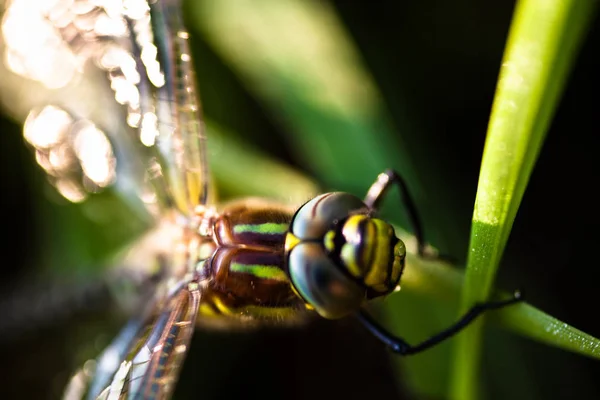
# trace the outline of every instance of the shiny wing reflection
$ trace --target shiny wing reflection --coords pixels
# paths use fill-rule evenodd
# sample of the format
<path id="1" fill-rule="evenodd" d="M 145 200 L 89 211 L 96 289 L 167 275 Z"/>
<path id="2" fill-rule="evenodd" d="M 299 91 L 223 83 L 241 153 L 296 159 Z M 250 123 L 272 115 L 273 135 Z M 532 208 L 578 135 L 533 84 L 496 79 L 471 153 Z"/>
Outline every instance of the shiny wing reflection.
<path id="1" fill-rule="evenodd" d="M 176 0 L 12 0 L 6 2 L 2 22 L 0 98 L 3 106 L 16 118 L 25 121 L 24 136 L 35 150 L 37 161 L 47 173 L 50 181 L 64 197 L 74 202 L 82 201 L 91 193 L 111 187 L 126 201 L 150 212 L 157 222 L 156 229 L 147 236 L 151 239 L 172 229 L 181 234 L 183 227 L 172 217 L 177 214 L 191 217 L 196 209 L 206 204 L 208 183 L 203 130 L 188 42 Z M 130 322 L 98 360 L 88 362 L 72 379 L 65 393 L 65 399 L 168 398 L 174 386 L 192 334 L 201 293 L 199 284 L 185 262 L 177 263 L 180 247 L 166 245 L 179 239 L 169 234 L 167 240 L 160 240 L 158 246 L 148 246 L 144 239 L 130 251 L 134 262 L 163 264 L 160 281 L 145 313 Z"/>
<path id="2" fill-rule="evenodd" d="M 18 118 L 27 119 L 24 132 L 26 140 L 35 148 L 38 162 L 49 173 L 51 181 L 64 196 L 72 201 L 81 201 L 89 194 L 114 184 L 118 192 L 129 198 L 136 195 L 156 215 L 160 210 L 175 209 L 186 215 L 206 202 L 208 175 L 204 153 L 204 132 L 196 94 L 187 33 L 183 28 L 177 0 L 166 0 L 149 3 L 145 0 L 12 0 L 7 2 L 2 21 L 4 72 L 15 74 L 15 79 L 2 79 L 2 104 Z"/>
<path id="3" fill-rule="evenodd" d="M 93 362 L 86 364 L 71 380 L 64 394 L 64 400 L 87 399 L 168 399 L 175 386 L 181 365 L 187 351 L 194 327 L 200 296 L 198 283 L 192 282 L 178 285 L 172 294 L 159 304 L 151 305 L 147 317 L 130 321 L 117 338 L 100 356 L 97 363 Z"/>

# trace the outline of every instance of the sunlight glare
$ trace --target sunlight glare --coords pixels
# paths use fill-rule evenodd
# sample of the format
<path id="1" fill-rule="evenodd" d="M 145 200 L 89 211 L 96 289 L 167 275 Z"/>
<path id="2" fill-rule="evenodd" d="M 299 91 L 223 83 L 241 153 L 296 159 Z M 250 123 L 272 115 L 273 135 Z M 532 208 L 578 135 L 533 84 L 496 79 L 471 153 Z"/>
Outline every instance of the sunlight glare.
<path id="1" fill-rule="evenodd" d="M 81 163 L 81 166 L 86 176 L 97 185 L 102 188 L 112 183 L 115 177 L 115 167 L 116 161 L 112 151 L 112 147 L 105 134 L 91 123 L 87 121 L 80 121 L 74 127 L 75 135 L 73 143 L 74 150 Z"/>

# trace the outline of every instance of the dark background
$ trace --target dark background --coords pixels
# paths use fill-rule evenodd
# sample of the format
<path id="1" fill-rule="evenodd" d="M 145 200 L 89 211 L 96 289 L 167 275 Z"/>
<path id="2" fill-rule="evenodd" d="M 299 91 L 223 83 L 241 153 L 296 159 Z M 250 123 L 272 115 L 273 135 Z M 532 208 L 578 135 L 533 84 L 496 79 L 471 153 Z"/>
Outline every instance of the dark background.
<path id="1" fill-rule="evenodd" d="M 402 119 L 409 113 L 414 123 L 421 125 L 419 143 L 428 143 L 429 149 L 417 148 L 423 158 L 435 157 L 440 164 L 452 166 L 445 188 L 456 192 L 464 226 L 457 226 L 457 234 L 467 238 L 488 118 L 513 6 L 512 2 L 440 1 L 370 4 L 337 1 L 335 5 L 381 90 L 392 118 Z M 517 216 L 496 284 L 504 288 L 524 288 L 529 303 L 578 328 L 599 338 L 600 324 L 597 314 L 599 225 L 597 149 L 598 139 L 599 39 L 598 25 L 595 21 L 578 57 Z M 392 370 L 385 351 L 351 319 L 337 322 L 318 321 L 298 331 L 272 330 L 250 334 L 221 334 L 197 332 L 178 389 L 177 398 L 352 398 L 407 397 L 397 373 Z M 53 201 L 44 178 L 20 136 L 20 126 L 4 117 L 1 121 L 0 155 L 2 254 L 0 295 L 10 293 L 40 273 L 35 267 L 44 246 L 49 243 L 44 213 L 68 206 Z M 600 362 L 490 329 L 483 358 L 490 398 L 598 398 L 600 394 Z M 2 385 L 9 398 L 56 398 L 72 366 L 69 354 L 84 342 L 72 341 L 74 331 L 93 331 L 93 327 L 104 324 L 105 314 L 94 303 L 85 313 L 66 318 L 30 319 L 28 329 L 12 328 L 0 338 L 0 352 L 3 363 Z M 313 173 L 294 158 L 294 151 L 269 115 L 231 72 L 201 36 L 196 38 L 196 52 L 207 66 L 197 72 L 201 87 L 221 84 L 252 119 L 249 125 L 239 118 L 231 120 L 223 109 L 212 109 L 210 99 L 203 95 L 205 115 L 245 133 L 246 139 L 308 173 Z M 27 299 L 35 299 L 43 290 L 43 285 L 16 290 Z M 504 345 L 512 348 L 512 357 L 506 357 Z M 461 260 L 465 254 L 453 254 Z"/>

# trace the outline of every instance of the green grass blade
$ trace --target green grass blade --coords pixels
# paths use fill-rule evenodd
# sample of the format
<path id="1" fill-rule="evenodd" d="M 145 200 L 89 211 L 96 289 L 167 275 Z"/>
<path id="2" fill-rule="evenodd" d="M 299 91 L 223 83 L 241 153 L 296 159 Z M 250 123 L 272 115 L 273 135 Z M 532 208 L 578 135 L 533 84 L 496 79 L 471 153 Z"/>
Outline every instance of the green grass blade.
<path id="1" fill-rule="evenodd" d="M 496 313 L 493 320 L 499 322 L 501 326 L 509 330 L 537 341 L 543 343 L 596 359 L 600 359 L 600 340 L 551 316 L 536 308 L 528 304 L 522 304 L 516 307 L 504 309 Z"/>
<path id="2" fill-rule="evenodd" d="M 462 300 L 462 311 L 475 302 L 487 299 L 518 208 L 573 61 L 579 44 L 585 33 L 595 2 L 524 0 L 518 3 L 513 19 L 488 129 L 488 134 L 484 152 L 474 213 L 466 280 Z M 479 320 L 467 329 L 458 339 L 453 374 L 451 394 L 455 399 L 470 399 L 478 397 L 477 377 L 483 320 Z"/>

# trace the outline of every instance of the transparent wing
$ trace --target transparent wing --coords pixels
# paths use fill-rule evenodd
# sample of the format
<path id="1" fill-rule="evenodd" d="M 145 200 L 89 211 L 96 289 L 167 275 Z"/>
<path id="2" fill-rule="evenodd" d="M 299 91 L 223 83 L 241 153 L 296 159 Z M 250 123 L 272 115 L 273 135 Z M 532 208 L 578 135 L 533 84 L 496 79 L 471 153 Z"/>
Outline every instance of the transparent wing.
<path id="1" fill-rule="evenodd" d="M 36 150 L 38 162 L 50 173 L 51 180 L 64 195 L 74 201 L 82 200 L 86 194 L 113 185 L 127 197 L 136 196 L 154 212 L 174 208 L 186 214 L 206 202 L 208 172 L 205 159 L 203 126 L 196 91 L 187 33 L 183 28 L 178 1 L 114 0 L 11 0 L 6 2 L 2 23 L 2 40 L 3 68 L 0 89 L 3 106 L 19 119 L 27 119 L 24 135 Z"/>
<path id="2" fill-rule="evenodd" d="M 201 118 L 200 104 L 195 88 L 195 75 L 189 47 L 189 36 L 183 25 L 180 2 L 176 0 L 164 0 L 153 3 L 151 11 L 159 58 L 164 66 L 166 85 L 159 87 L 158 96 L 145 96 L 146 99 L 157 98 L 156 112 L 159 121 L 167 121 L 159 126 L 158 145 L 165 160 L 162 164 L 169 179 L 176 204 L 180 210 L 192 210 L 198 205 L 206 204 L 208 193 L 208 171 L 205 144 L 204 124 Z"/>
<path id="3" fill-rule="evenodd" d="M 146 317 L 131 321 L 99 358 L 95 366 L 87 364 L 72 378 L 64 393 L 63 400 L 98 399 L 169 399 L 178 378 L 181 365 L 186 355 L 194 328 L 200 297 L 199 283 L 192 282 L 180 285 L 163 301 L 159 301 L 149 309 Z"/>

